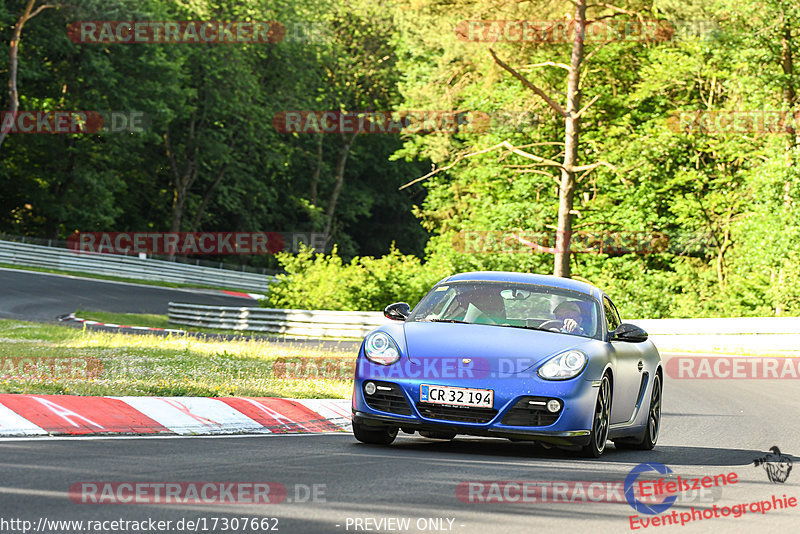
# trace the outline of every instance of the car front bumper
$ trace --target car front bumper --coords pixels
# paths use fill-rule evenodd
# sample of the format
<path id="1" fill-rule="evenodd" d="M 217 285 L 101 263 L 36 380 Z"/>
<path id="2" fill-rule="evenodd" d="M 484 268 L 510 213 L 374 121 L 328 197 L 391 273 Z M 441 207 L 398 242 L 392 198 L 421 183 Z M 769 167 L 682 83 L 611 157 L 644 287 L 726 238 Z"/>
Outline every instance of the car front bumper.
<path id="1" fill-rule="evenodd" d="M 432 378 L 413 379 L 398 377 L 383 376 L 376 378 L 358 373 L 355 379 L 352 403 L 354 423 L 374 427 L 397 427 L 409 432 L 425 431 L 539 441 L 562 446 L 582 446 L 589 443 L 597 395 L 598 381 L 580 377 L 563 381 L 547 381 L 537 376 L 509 375 L 480 380 L 461 378 L 436 379 Z M 456 408 L 432 403 L 420 402 L 420 384 L 480 389 L 491 389 L 494 393 L 493 409 Z M 389 400 L 366 394 L 363 385 L 369 381 L 388 389 Z M 556 414 L 546 412 L 542 404 L 551 399 L 558 399 L 563 405 Z M 527 407 L 536 402 L 537 407 Z"/>

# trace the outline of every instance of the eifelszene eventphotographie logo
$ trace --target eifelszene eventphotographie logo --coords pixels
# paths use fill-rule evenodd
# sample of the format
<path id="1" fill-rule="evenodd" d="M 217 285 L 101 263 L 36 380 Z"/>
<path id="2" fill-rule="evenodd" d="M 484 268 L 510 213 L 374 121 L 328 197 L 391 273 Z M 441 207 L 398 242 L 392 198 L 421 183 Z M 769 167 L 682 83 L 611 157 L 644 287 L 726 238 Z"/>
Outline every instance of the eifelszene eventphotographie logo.
<path id="1" fill-rule="evenodd" d="M 677 499 L 677 495 L 673 495 L 666 497 L 661 503 L 644 502 L 636 497 L 635 489 L 637 480 L 640 474 L 652 471 L 664 475 L 672 474 L 672 470 L 662 463 L 643 463 L 638 465 L 631 470 L 625 480 L 624 485 L 624 494 L 628 503 L 635 510 L 640 513 L 655 515 L 662 513 L 671 507 Z"/>

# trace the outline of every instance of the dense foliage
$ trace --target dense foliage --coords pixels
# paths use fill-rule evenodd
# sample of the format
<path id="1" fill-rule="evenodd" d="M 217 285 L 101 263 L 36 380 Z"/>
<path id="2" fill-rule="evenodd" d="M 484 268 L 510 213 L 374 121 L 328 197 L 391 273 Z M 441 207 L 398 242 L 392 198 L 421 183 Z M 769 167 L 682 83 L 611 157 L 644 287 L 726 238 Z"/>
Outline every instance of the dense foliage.
<path id="1" fill-rule="evenodd" d="M 284 253 L 279 254 L 285 273 L 278 275 L 279 282 L 270 286 L 269 305 L 280 308 L 346 310 L 371 310 L 380 309 L 399 299 L 413 304 L 419 301 L 434 284 L 450 274 L 449 266 L 432 260 L 423 265 L 419 259 L 412 255 L 402 255 L 393 245 L 389 253 L 380 258 L 366 257 L 357 257 L 345 265 L 335 249 L 328 255 L 314 253 L 306 249 L 295 255 Z"/>
<path id="2" fill-rule="evenodd" d="M 343 138 L 335 134 L 281 133 L 272 126 L 275 115 L 284 110 L 392 109 L 400 103 L 388 32 L 383 31 L 392 14 L 364 1 L 362 7 L 330 2 L 263 1 L 81 0 L 46 9 L 24 24 L 19 51 L 20 111 L 134 110 L 153 118 L 144 133 L 107 133 L 100 135 L 10 135 L 0 149 L 0 233 L 63 239 L 77 231 L 205 231 L 324 232 L 335 184 L 336 165 L 343 151 Z M 388 158 L 402 145 L 398 136 L 360 135 L 350 147 L 341 192 L 336 200 L 329 232 L 343 254 L 383 254 L 393 241 L 409 253 L 422 253 L 426 237 L 410 210 L 421 194 L 397 191 L 409 176 L 420 174 L 424 164 L 388 162 Z M 67 28 L 76 21 L 280 21 L 286 37 L 278 43 L 78 44 L 69 39 Z M 12 0 L 0 5 L 0 78 L 8 80 L 9 46 L 15 24 L 30 0 Z M 9 93 L 0 94 L 0 109 L 9 110 Z M 264 256 L 238 258 L 252 265 L 264 260 Z M 383 63 L 374 59 L 375 52 L 389 57 Z M 34 5 L 60 5 L 37 0 Z"/>
<path id="3" fill-rule="evenodd" d="M 417 302 L 428 286 L 448 273 L 475 269 L 553 272 L 553 251 L 533 252 L 517 240 L 514 252 L 504 252 L 513 236 L 553 236 L 558 213 L 558 168 L 541 161 L 561 161 L 565 124 L 544 101 L 494 60 L 488 49 L 553 99 L 563 94 L 571 46 L 562 42 L 473 42 L 455 31 L 463 20 L 570 20 L 572 1 L 414 0 L 409 2 L 238 0 L 86 0 L 44 11 L 25 25 L 20 48 L 20 109 L 137 109 L 154 117 L 148 133 L 125 135 L 11 135 L 0 148 L 0 232 L 62 238 L 75 230 L 330 231 L 337 250 L 327 255 L 283 254 L 277 260 L 288 275 L 272 291 L 270 306 L 336 309 L 378 309 L 393 301 Z M 607 289 L 626 317 L 800 315 L 800 224 L 797 113 L 800 6 L 792 0 L 623 0 L 589 7 L 588 19 L 658 20 L 677 30 L 665 38 L 587 42 L 580 87 L 583 105 L 578 164 L 604 163 L 576 175 L 573 230 L 591 236 L 636 236 L 637 246 L 594 254 L 573 243 L 571 274 Z M 131 20 L 137 18 L 155 20 L 281 20 L 290 31 L 301 23 L 315 29 L 314 39 L 288 39 L 272 45 L 75 45 L 64 28 L 74 20 Z M 455 133 L 359 135 L 280 134 L 271 123 L 281 110 L 390 110 L 478 110 L 492 116 L 488 129 L 464 128 Z M 680 119 L 679 112 L 707 117 L 784 116 L 790 119 L 776 127 L 734 126 L 719 120 L 702 127 Z M 0 7 L 0 27 L 5 58 L 15 23 L 28 0 L 13 0 Z M 403 190 L 398 188 L 433 171 L 439 171 Z M 550 238 L 536 241 L 551 248 Z"/>

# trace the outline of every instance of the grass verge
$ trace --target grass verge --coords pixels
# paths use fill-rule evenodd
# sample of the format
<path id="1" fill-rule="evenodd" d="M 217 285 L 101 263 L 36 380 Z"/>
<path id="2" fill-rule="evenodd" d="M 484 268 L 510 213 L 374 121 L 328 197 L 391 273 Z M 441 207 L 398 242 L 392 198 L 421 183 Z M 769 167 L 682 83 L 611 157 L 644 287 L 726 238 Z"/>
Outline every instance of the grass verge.
<path id="1" fill-rule="evenodd" d="M 191 327 L 185 327 L 182 325 L 171 325 L 168 321 L 168 315 L 148 314 L 139 314 L 117 313 L 110 312 L 81 310 L 80 309 L 75 311 L 75 317 L 104 323 L 131 326 L 138 326 L 167 329 L 177 329 L 190 331 Z"/>
<path id="2" fill-rule="evenodd" d="M 343 362 L 342 370 L 355 359 L 355 354 L 348 352 L 337 353 L 263 340 L 208 341 L 186 336 L 170 336 L 130 335 L 90 331 L 61 326 L 0 319 L 0 393 L 161 396 L 269 396 L 303 398 L 349 398 L 352 391 L 352 374 L 340 373 L 286 377 L 286 361 L 320 362 L 318 369 L 331 368 L 330 361 Z"/>
<path id="3" fill-rule="evenodd" d="M 273 340 L 284 339 L 280 334 L 274 333 L 243 330 L 220 329 L 168 323 L 168 315 L 146 314 L 127 314 L 99 311 L 78 310 L 74 313 L 76 318 L 86 319 L 103 323 L 130 326 L 138 326 L 180 330 L 189 332 L 235 336 L 243 336 L 256 337 L 266 340 Z M 353 338 L 325 338 L 331 340 L 353 341 Z"/>

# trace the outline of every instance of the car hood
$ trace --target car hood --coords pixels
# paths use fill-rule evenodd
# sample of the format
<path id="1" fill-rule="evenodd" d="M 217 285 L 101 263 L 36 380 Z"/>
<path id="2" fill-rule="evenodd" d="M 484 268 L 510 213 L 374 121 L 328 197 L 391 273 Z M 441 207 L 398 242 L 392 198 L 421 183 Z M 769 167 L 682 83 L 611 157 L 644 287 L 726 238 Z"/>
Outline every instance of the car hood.
<path id="1" fill-rule="evenodd" d="M 515 374 L 526 370 L 561 352 L 572 349 L 578 349 L 597 341 L 590 338 L 561 333 L 491 325 L 450 323 L 414 322 L 406 322 L 404 326 L 405 343 L 408 357 L 411 362 L 418 364 L 441 362 L 458 366 L 463 365 L 464 359 L 472 360 L 468 363 L 473 370 L 491 372 L 496 376 L 500 374 Z"/>

